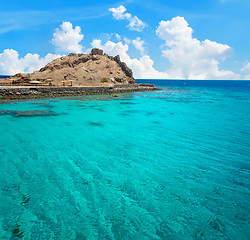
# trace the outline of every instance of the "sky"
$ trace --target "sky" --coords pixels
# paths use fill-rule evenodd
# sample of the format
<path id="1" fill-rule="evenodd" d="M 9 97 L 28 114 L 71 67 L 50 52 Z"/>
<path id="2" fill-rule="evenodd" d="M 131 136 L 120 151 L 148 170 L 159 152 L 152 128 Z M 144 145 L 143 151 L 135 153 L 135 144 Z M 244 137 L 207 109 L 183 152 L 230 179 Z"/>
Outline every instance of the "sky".
<path id="1" fill-rule="evenodd" d="M 99 0 L 92 1 L 80 0 L 45 0 L 41 1 L 27 0 L 11 0 L 5 1 L 1 0 L 0 9 L 0 75 L 11 75 L 21 72 L 32 72 L 39 69 L 49 62 L 58 57 L 72 53 L 89 53 L 93 47 L 102 48 L 108 55 L 120 55 L 121 59 L 133 70 L 134 77 L 138 79 L 190 79 L 213 80 L 219 79 L 228 80 L 234 79 L 241 80 L 250 79 L 250 0 L 208 0 L 204 1 L 196 0 L 129 0 L 119 1 L 107 0 L 103 1 Z"/>

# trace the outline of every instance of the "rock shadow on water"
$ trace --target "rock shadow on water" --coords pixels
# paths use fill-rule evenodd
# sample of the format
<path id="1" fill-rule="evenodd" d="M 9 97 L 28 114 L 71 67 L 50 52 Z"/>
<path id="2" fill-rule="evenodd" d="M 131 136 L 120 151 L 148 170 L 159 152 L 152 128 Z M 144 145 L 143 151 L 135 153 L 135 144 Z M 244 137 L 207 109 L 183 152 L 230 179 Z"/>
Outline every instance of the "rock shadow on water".
<path id="1" fill-rule="evenodd" d="M 89 121 L 88 124 L 92 126 L 98 127 L 102 127 L 105 125 L 99 122 L 95 122 Z"/>
<path id="2" fill-rule="evenodd" d="M 5 110 L 0 110 L 0 115 L 11 115 L 15 117 L 34 117 L 51 116 L 57 116 L 57 114 L 49 110 L 37 110 L 21 111 Z"/>

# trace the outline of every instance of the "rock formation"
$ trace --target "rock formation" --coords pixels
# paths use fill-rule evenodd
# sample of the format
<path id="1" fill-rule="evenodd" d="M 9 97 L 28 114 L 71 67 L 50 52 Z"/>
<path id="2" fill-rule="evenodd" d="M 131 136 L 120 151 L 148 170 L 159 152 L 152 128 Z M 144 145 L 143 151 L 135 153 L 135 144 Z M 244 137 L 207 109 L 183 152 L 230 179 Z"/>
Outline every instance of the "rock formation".
<path id="1" fill-rule="evenodd" d="M 56 59 L 49 63 L 44 67 L 39 70 L 32 73 L 27 74 L 23 74 L 19 73 L 13 76 L 8 79 L 12 84 L 29 85 L 41 85 L 64 86 L 107 86 L 115 84 L 128 84 L 135 83 L 131 69 L 123 62 L 122 63 L 119 56 L 114 57 L 103 54 L 103 50 L 94 48 L 89 55 L 87 54 L 74 54 L 72 53 L 67 56 L 64 56 Z"/>

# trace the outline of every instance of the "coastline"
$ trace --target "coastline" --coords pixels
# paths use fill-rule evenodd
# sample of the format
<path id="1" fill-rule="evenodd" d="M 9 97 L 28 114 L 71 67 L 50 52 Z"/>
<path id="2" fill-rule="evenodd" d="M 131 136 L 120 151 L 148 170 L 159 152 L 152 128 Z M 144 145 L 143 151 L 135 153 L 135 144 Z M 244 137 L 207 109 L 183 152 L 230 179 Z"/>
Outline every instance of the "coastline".
<path id="1" fill-rule="evenodd" d="M 0 86 L 0 103 L 9 101 L 14 100 L 36 99 L 60 97 L 69 96 L 93 95 L 112 94 L 129 92 L 152 91 L 161 90 L 153 84 L 118 84 L 113 86 L 94 86 L 88 87 L 90 86 L 82 87 L 61 87 L 39 86 Z"/>

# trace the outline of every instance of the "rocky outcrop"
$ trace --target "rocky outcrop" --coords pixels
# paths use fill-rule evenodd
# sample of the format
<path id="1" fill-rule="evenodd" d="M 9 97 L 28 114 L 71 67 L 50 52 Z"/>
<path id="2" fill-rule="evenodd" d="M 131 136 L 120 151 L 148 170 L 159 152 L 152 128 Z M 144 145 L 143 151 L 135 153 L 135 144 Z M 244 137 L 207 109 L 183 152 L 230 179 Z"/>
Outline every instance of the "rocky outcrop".
<path id="1" fill-rule="evenodd" d="M 91 51 L 90 55 L 103 55 L 103 50 L 97 48 L 93 48 Z"/>
<path id="2" fill-rule="evenodd" d="M 38 86 L 34 87 L 28 86 L 12 86 L 0 87 L 0 102 L 12 100 L 24 99 L 43 98 L 49 98 L 67 96 L 93 95 L 108 94 L 115 96 L 117 96 L 113 94 L 128 92 L 146 91 L 150 91 L 159 90 L 152 84 L 115 84 L 112 86 L 104 86 L 78 87 L 80 86 L 74 87 L 60 87 Z M 5 114 L 15 114 L 15 111 L 0 111 L 0 115 Z"/>
<path id="3" fill-rule="evenodd" d="M 114 57 L 103 53 L 102 49 L 93 48 L 90 54 L 76 54 L 72 53 L 67 56 L 65 56 L 56 59 L 49 63 L 38 71 L 28 74 L 23 74 L 19 73 L 8 79 L 11 84 L 26 85 L 39 85 L 62 86 L 111 86 L 115 84 L 131 84 L 135 83 L 132 71 L 125 63 L 121 61 L 119 56 Z"/>
<path id="4" fill-rule="evenodd" d="M 117 62 L 124 72 L 125 72 L 126 76 L 131 77 L 132 79 L 133 75 L 132 70 L 129 68 L 128 67 L 125 62 L 121 62 L 119 55 L 118 55 L 113 58 L 115 62 Z"/>

